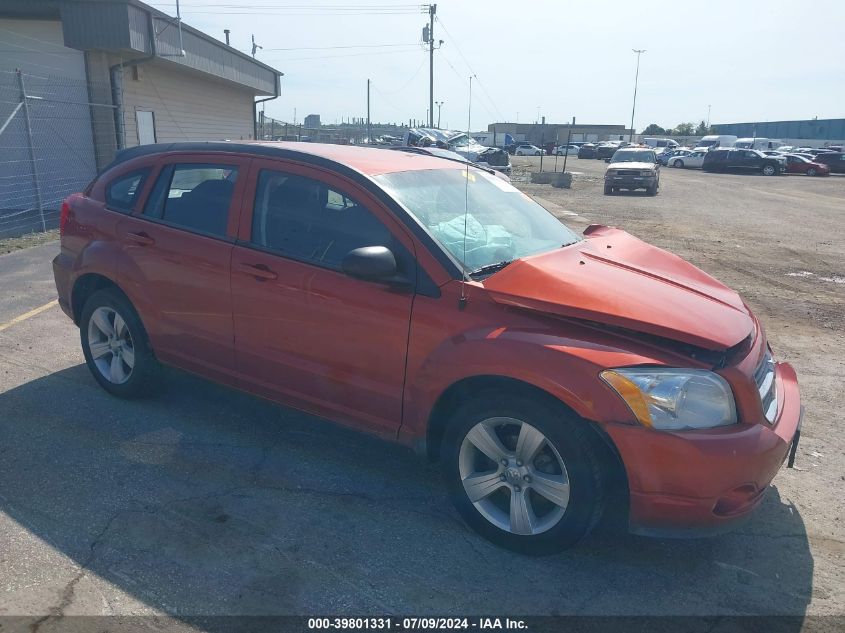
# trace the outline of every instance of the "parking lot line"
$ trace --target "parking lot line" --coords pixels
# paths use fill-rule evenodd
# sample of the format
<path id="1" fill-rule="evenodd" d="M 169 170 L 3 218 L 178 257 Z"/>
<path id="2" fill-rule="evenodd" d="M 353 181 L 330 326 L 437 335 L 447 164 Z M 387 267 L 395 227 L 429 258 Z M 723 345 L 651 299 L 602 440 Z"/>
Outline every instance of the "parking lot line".
<path id="1" fill-rule="evenodd" d="M 45 311 L 59 304 L 57 299 L 56 299 L 16 317 L 7 322 L 0 324 L 0 331 L 3 331 L 20 322 L 24 321 Z"/>

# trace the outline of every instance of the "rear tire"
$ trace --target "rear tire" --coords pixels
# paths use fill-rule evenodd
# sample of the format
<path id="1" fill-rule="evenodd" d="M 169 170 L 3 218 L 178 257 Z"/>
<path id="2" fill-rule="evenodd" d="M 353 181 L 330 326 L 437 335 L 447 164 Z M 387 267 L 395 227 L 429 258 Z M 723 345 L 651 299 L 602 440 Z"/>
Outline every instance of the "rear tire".
<path id="1" fill-rule="evenodd" d="M 153 353 L 147 334 L 137 313 L 127 298 L 114 288 L 106 288 L 91 295 L 84 304 L 80 319 L 80 336 L 83 353 L 89 369 L 101 387 L 114 396 L 125 398 L 134 398 L 146 395 L 152 391 L 160 372 L 160 366 Z"/>
<path id="2" fill-rule="evenodd" d="M 676 168 L 683 168 L 684 166 L 684 162 L 681 160 L 677 160 L 673 162 L 672 166 Z"/>
<path id="3" fill-rule="evenodd" d="M 775 175 L 777 170 L 776 169 L 773 165 L 764 165 L 762 169 L 762 171 L 763 175 L 767 176 L 771 176 Z"/>
<path id="4" fill-rule="evenodd" d="M 441 457 L 450 497 L 461 516 L 481 536 L 502 547 L 522 553 L 538 555 L 556 552 L 575 545 L 589 533 L 601 517 L 604 507 L 603 483 L 604 475 L 595 445 L 586 424 L 560 405 L 542 399 L 488 392 L 461 404 L 452 416 L 443 441 Z"/>

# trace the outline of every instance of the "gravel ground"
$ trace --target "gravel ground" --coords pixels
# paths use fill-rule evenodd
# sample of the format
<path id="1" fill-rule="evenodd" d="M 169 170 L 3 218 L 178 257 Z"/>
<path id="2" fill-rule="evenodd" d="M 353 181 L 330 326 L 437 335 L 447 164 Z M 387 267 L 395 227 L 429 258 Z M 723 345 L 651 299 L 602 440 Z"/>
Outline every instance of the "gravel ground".
<path id="1" fill-rule="evenodd" d="M 636 538 L 604 525 L 577 549 L 553 557 L 528 559 L 493 547 L 466 529 L 446 500 L 436 469 L 401 449 L 177 372 L 170 372 L 162 392 L 149 401 L 121 402 L 99 390 L 82 362 L 77 330 L 55 306 L 0 332 L 0 614 L 40 618 L 39 631 L 61 630 L 64 615 L 161 615 L 178 618 L 201 614 L 452 614 L 845 615 L 843 471 L 840 388 L 843 372 L 845 277 L 845 178 L 727 176 L 663 169 L 661 195 L 601 195 L 602 162 L 570 159 L 567 168 L 578 172 L 571 190 L 518 183 L 575 229 L 592 222 L 613 224 L 680 254 L 740 291 L 765 324 L 777 356 L 796 365 L 807 410 L 796 470 L 781 470 L 759 512 L 737 532 L 711 539 L 676 541 Z M 0 324 L 52 300 L 50 260 L 58 245 L 52 243 L 0 256 Z M 525 180 L 536 159 L 518 158 L 515 180 Z M 843 623 L 826 620 L 829 631 Z"/>
<path id="2" fill-rule="evenodd" d="M 842 377 L 845 373 L 845 211 L 845 175 L 811 178 L 799 175 L 771 176 L 712 174 L 690 169 L 661 168 L 660 195 L 651 198 L 640 192 L 603 196 L 604 161 L 582 159 L 568 160 L 567 170 L 575 173 L 571 190 L 528 184 L 528 174 L 539 169 L 539 158 L 515 157 L 514 162 L 516 183 L 573 227 L 589 222 L 618 226 L 647 241 L 680 255 L 737 290 L 762 321 L 777 358 L 791 362 L 797 370 L 806 411 L 796 469 L 782 471 L 774 482 L 783 502 L 790 503 L 803 521 L 815 566 L 812 598 L 827 611 L 841 613 L 845 605 L 845 576 L 841 562 L 845 551 L 845 443 L 842 432 Z M 544 158 L 544 170 L 554 165 Z"/>

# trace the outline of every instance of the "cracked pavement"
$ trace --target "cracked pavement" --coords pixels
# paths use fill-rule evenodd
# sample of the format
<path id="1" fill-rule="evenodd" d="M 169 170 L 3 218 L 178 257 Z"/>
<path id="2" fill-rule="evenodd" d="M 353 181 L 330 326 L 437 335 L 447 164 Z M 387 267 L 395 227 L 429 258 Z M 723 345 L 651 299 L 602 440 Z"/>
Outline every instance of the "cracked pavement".
<path id="1" fill-rule="evenodd" d="M 621 614 L 631 615 L 842 614 L 843 596 L 841 502 L 818 509 L 806 489 L 824 482 L 781 470 L 759 512 L 737 532 L 710 539 L 679 541 L 640 538 L 604 524 L 577 549 L 548 558 L 523 557 L 494 547 L 466 528 L 448 502 L 437 469 L 406 450 L 173 370 L 167 372 L 160 393 L 148 400 L 123 402 L 100 390 L 84 365 L 76 329 L 57 307 L 0 332 L 0 616 L 27 616 L 26 629 L 40 632 L 61 630 L 63 617 L 75 615 L 163 616 L 165 622 L 201 615 L 356 614 L 492 615 Z M 55 298 L 49 261 L 58 246 L 54 243 L 0 256 L 0 323 Z M 571 193 L 527 186 L 529 193 L 554 197 L 561 208 L 572 207 Z M 689 176 L 664 170 L 660 203 L 673 183 Z M 579 214 L 612 222 L 581 204 Z M 686 257 L 682 235 L 674 249 Z M 777 338 L 781 325 L 774 321 L 769 330 Z"/>

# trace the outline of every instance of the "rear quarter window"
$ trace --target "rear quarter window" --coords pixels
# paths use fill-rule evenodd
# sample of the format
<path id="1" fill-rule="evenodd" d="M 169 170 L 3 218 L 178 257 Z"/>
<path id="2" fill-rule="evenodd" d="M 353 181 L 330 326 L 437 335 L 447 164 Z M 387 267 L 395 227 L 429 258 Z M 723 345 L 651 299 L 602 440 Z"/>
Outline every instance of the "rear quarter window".
<path id="1" fill-rule="evenodd" d="M 150 169 L 145 168 L 119 176 L 107 184 L 105 188 L 105 200 L 108 207 L 116 210 L 129 211 L 133 210 L 142 190 Z"/>

